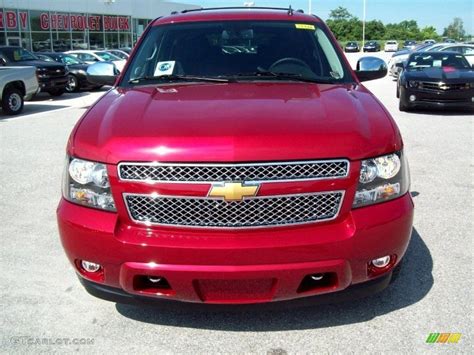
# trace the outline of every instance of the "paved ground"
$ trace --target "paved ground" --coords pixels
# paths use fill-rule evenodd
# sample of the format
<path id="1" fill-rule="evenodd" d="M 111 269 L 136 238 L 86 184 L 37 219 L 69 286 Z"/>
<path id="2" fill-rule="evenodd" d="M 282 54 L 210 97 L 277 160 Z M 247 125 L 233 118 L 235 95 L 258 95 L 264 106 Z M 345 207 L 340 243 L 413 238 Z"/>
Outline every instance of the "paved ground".
<path id="1" fill-rule="evenodd" d="M 395 96 L 395 83 L 386 78 L 367 85 L 382 101 L 394 116 L 403 134 L 412 171 L 412 188 L 416 204 L 415 228 L 406 259 L 406 264 L 398 281 L 381 294 L 358 302 L 288 311 L 223 314 L 158 311 L 114 304 L 92 298 L 81 287 L 65 257 L 58 239 L 55 220 L 55 208 L 59 198 L 65 146 L 69 132 L 86 107 L 99 96 L 100 92 L 71 99 L 50 102 L 47 96 L 39 102 L 28 102 L 24 116 L 12 119 L 0 115 L 0 263 L 2 271 L 0 275 L 0 351 L 8 353 L 81 351 L 89 353 L 149 353 L 153 352 L 205 354 L 210 353 L 243 353 L 276 354 L 295 353 L 357 353 L 364 352 L 417 353 L 432 352 L 472 353 L 472 257 L 473 207 L 472 200 L 473 134 L 473 115 L 433 113 L 399 113 Z M 459 332 L 463 334 L 459 344 L 424 344 L 430 332 Z M 59 338 L 93 339 L 92 345 L 29 344 L 39 342 L 43 337 L 56 344 Z M 357 54 L 349 59 L 354 63 Z"/>

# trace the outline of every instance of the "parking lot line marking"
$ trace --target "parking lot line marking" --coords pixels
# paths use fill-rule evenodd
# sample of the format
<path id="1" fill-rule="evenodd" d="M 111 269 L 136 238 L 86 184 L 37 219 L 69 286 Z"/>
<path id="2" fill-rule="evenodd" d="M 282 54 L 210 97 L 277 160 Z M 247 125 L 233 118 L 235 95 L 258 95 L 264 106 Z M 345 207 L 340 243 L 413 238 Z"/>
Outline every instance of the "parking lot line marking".
<path id="1" fill-rule="evenodd" d="M 45 114 L 54 113 L 61 111 L 63 111 L 76 108 L 77 109 L 85 109 L 82 107 L 78 107 L 73 106 L 69 107 L 62 107 L 60 108 L 47 111 L 35 113 L 25 114 L 27 115 L 21 115 L 13 117 L 4 118 L 0 118 L 0 121 L 7 122 L 28 118 L 30 118 L 33 116 L 40 116 Z"/>

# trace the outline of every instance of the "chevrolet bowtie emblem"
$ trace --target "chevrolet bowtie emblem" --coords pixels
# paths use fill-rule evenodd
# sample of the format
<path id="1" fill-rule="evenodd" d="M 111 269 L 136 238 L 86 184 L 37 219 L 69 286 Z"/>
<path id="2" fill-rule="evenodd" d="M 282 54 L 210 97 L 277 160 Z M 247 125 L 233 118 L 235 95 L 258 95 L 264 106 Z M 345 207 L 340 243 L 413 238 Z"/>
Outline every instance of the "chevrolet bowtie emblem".
<path id="1" fill-rule="evenodd" d="M 240 183 L 232 183 L 216 184 L 212 185 L 208 195 L 210 197 L 217 197 L 222 198 L 226 201 L 242 201 L 246 197 L 251 197 L 256 196 L 260 185 L 245 185 L 239 182 Z"/>

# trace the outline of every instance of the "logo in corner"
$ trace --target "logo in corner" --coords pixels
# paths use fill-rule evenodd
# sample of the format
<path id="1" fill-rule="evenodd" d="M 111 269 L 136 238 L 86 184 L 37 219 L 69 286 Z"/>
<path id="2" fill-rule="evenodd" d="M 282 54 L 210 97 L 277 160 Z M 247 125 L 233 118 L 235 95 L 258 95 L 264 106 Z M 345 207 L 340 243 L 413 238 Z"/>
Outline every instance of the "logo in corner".
<path id="1" fill-rule="evenodd" d="M 426 343 L 458 343 L 461 338 L 462 334 L 460 333 L 430 333 L 427 339 L 426 338 Z"/>
<path id="2" fill-rule="evenodd" d="M 259 189 L 259 185 L 257 184 L 247 185 L 243 183 L 239 182 L 240 183 L 231 183 L 217 184 L 213 184 L 208 194 L 209 197 L 221 198 L 228 202 L 233 201 L 241 201 L 247 197 L 252 197 L 256 196 Z"/>

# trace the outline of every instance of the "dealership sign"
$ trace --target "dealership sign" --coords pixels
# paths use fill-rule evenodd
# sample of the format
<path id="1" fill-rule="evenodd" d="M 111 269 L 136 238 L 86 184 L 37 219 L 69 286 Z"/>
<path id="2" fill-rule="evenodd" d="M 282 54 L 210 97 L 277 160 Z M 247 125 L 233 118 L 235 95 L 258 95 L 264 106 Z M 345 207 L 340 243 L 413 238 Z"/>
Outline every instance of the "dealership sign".
<path id="1" fill-rule="evenodd" d="M 60 14 L 43 12 L 39 17 L 39 22 L 41 30 L 74 30 L 83 30 L 88 29 L 94 31 L 101 31 L 102 29 L 112 31 L 118 31 L 116 30 L 126 31 L 130 31 L 130 21 L 129 17 L 123 16 L 92 15 L 70 14 Z M 0 12 L 0 28 L 16 29 L 19 23 L 22 29 L 26 29 L 28 24 L 28 12 L 21 12 L 10 11 Z"/>
<path id="2" fill-rule="evenodd" d="M 20 23 L 22 29 L 26 29 L 27 28 L 28 20 L 28 13 L 26 12 L 19 12 L 17 17 L 17 15 L 16 11 L 11 11 L 1 12 L 0 10 L 0 28 L 15 29 L 16 29 L 19 23 Z"/>

